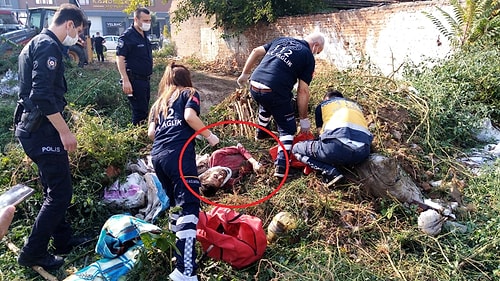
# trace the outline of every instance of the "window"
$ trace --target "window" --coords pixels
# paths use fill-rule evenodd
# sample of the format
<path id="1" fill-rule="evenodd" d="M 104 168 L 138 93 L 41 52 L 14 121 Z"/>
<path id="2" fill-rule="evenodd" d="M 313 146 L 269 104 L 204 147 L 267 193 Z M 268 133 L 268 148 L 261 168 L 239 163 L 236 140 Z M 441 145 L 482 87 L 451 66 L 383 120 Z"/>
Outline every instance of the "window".
<path id="1" fill-rule="evenodd" d="M 12 5 L 11 0 L 0 0 L 0 6 L 5 7 L 11 7 Z"/>
<path id="2" fill-rule="evenodd" d="M 18 24 L 18 23 L 12 14 L 8 13 L 2 14 L 4 13 L 0 14 L 0 24 Z"/>
<path id="3" fill-rule="evenodd" d="M 35 3 L 39 5 L 53 5 L 54 3 L 54 1 L 52 0 L 35 0 Z"/>

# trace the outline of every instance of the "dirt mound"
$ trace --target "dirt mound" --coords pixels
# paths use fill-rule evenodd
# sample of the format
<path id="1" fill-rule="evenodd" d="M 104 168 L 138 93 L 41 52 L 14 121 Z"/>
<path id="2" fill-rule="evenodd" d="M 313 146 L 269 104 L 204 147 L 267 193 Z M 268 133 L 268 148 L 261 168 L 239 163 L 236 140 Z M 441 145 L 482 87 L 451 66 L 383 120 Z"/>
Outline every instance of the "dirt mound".
<path id="1" fill-rule="evenodd" d="M 209 112 L 210 107 L 214 105 L 218 104 L 233 93 L 237 88 L 236 77 L 231 76 L 227 76 L 217 75 L 205 72 L 192 71 L 192 77 L 193 85 L 200 91 L 201 95 L 202 102 L 201 106 L 201 114 L 203 115 Z"/>

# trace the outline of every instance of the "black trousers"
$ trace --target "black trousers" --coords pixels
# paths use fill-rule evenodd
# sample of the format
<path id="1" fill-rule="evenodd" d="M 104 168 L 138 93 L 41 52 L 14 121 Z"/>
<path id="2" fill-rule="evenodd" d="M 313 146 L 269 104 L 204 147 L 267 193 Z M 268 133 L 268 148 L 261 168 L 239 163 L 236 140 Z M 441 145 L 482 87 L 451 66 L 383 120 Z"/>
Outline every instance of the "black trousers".
<path id="1" fill-rule="evenodd" d="M 104 59 L 103 48 L 98 49 L 98 48 L 95 49 L 97 56 L 97 60 L 100 61 L 104 61 Z"/>
<path id="2" fill-rule="evenodd" d="M 70 204 L 73 192 L 68 155 L 63 146 L 58 133 L 49 121 L 45 121 L 38 130 L 30 133 L 16 133 L 21 144 L 26 153 L 38 166 L 41 183 L 43 187 L 43 203 L 34 223 L 31 233 L 22 249 L 23 253 L 35 257 L 42 257 L 47 254 L 47 249 L 50 238 L 53 238 L 53 245 L 56 247 L 65 247 L 72 234 L 71 226 L 65 219 L 66 211 Z"/>
<path id="3" fill-rule="evenodd" d="M 149 111 L 150 93 L 150 80 L 135 79 L 131 79 L 131 83 L 133 90 L 133 95 L 128 97 L 129 101 L 132 111 L 132 122 L 134 125 L 138 125 L 146 121 L 147 121 Z"/>

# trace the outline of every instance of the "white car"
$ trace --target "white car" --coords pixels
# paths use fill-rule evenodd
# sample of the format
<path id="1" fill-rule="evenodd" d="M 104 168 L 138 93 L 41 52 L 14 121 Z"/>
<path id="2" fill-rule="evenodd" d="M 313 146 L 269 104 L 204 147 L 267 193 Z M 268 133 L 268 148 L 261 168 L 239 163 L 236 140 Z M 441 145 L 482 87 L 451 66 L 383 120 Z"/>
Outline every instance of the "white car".
<path id="1" fill-rule="evenodd" d="M 116 48 L 118 41 L 119 36 L 113 35 L 105 35 L 107 36 L 103 36 L 105 40 L 104 47 L 104 51 L 109 50 L 116 50 Z"/>

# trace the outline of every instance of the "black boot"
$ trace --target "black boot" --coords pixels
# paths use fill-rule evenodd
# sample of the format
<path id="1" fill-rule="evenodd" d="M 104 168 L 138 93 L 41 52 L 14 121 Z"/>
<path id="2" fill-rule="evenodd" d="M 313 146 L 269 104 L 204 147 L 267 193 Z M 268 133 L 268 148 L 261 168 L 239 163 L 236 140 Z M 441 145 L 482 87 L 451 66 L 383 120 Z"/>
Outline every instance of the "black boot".
<path id="1" fill-rule="evenodd" d="M 56 246 L 52 252 L 56 255 L 66 255 L 70 253 L 73 249 L 79 246 L 86 244 L 92 240 L 92 239 L 85 237 L 78 237 L 72 236 L 69 240 L 64 246 Z"/>
<path id="2" fill-rule="evenodd" d="M 46 270 L 55 270 L 60 268 L 64 263 L 64 258 L 59 256 L 53 255 L 47 253 L 41 256 L 35 256 L 28 254 L 21 250 L 21 252 L 17 260 L 20 265 L 28 267 L 36 266 L 40 266 Z"/>

